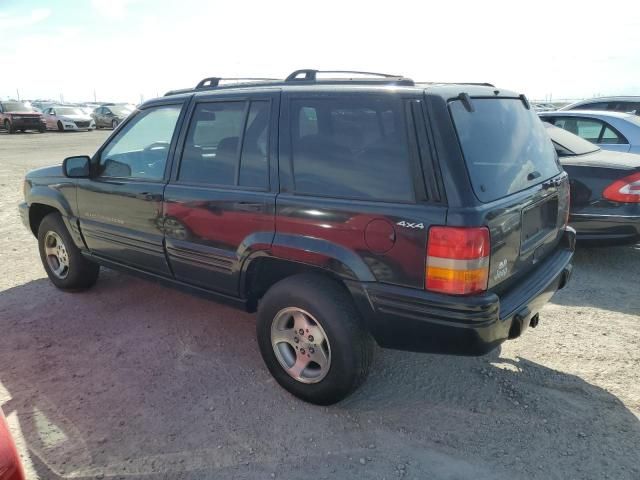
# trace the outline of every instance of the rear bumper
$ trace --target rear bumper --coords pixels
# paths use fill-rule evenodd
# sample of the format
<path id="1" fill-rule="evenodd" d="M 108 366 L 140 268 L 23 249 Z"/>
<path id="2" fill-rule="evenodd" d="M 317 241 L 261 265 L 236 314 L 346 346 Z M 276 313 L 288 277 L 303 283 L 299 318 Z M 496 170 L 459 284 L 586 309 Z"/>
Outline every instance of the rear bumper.
<path id="1" fill-rule="evenodd" d="M 571 215 L 570 220 L 571 226 L 577 230 L 577 240 L 595 244 L 609 245 L 618 244 L 632 244 L 640 241 L 640 205 L 627 205 L 625 211 L 619 214 L 575 213 Z"/>
<path id="2" fill-rule="evenodd" d="M 575 245 L 575 230 L 568 228 L 558 249 L 515 287 L 501 296 L 490 292 L 480 295 L 456 297 L 408 288 L 378 284 L 362 284 L 362 293 L 358 304 L 369 324 L 370 330 L 381 347 L 424 352 L 464 355 L 482 355 L 494 349 L 505 340 L 519 336 L 532 321 L 536 322 L 538 312 L 556 291 L 564 287 L 571 276 L 572 266 L 571 262 Z"/>

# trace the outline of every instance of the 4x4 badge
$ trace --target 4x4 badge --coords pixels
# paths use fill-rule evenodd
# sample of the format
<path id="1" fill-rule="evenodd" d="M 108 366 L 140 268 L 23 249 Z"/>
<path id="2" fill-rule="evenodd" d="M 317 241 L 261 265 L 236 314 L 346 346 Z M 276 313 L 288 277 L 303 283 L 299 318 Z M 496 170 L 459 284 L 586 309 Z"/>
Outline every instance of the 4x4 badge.
<path id="1" fill-rule="evenodd" d="M 425 228 L 423 223 L 413 223 L 405 221 L 401 221 L 396 223 L 396 225 L 408 228 L 419 229 L 423 229 Z"/>

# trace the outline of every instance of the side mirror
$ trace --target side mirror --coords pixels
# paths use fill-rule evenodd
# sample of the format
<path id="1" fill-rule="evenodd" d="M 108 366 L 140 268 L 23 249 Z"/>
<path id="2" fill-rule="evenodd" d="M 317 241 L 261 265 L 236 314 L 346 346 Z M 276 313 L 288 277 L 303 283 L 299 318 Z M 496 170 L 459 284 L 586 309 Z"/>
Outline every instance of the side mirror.
<path id="1" fill-rule="evenodd" d="M 90 175 L 90 157 L 85 155 L 86 156 L 77 156 L 69 157 L 64 160 L 62 165 L 63 173 L 66 177 L 73 178 L 88 178 Z"/>

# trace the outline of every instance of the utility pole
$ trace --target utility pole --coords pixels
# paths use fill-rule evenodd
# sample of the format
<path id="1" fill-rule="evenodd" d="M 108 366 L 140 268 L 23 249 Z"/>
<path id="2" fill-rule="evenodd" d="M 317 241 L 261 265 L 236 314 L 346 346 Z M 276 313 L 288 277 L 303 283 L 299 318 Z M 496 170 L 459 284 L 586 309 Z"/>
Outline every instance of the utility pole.
<path id="1" fill-rule="evenodd" d="M 20 101 L 20 98 L 19 89 L 16 89 L 17 96 L 17 100 Z"/>
<path id="2" fill-rule="evenodd" d="M 96 91 L 95 88 L 93 89 L 94 103 L 97 103 Z"/>

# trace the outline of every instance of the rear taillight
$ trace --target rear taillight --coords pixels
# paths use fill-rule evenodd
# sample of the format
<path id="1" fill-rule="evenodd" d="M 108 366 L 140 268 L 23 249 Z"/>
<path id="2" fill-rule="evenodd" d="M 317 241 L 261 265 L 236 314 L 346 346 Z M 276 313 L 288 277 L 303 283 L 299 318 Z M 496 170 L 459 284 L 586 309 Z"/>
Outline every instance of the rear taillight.
<path id="1" fill-rule="evenodd" d="M 616 181 L 607 187 L 603 192 L 603 198 L 616 202 L 627 203 L 640 203 L 640 171 Z"/>
<path id="2" fill-rule="evenodd" d="M 489 230 L 485 227 L 470 228 L 437 226 L 430 228 L 429 232 L 427 250 L 425 288 L 431 291 L 450 294 L 466 295 L 481 292 L 487 290 L 489 266 L 490 244 Z"/>

